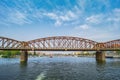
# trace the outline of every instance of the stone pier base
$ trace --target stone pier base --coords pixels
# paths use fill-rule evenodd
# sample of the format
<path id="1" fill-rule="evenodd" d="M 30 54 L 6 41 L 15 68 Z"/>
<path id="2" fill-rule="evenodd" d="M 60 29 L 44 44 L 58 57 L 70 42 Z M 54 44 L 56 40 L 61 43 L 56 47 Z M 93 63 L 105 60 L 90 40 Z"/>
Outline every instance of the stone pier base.
<path id="1" fill-rule="evenodd" d="M 96 54 L 96 61 L 100 62 L 104 62 L 105 60 L 105 52 L 103 51 L 97 51 Z"/>
<path id="2" fill-rule="evenodd" d="M 21 51 L 20 62 L 21 63 L 27 63 L 28 59 L 28 53 L 26 49 L 25 51 Z"/>

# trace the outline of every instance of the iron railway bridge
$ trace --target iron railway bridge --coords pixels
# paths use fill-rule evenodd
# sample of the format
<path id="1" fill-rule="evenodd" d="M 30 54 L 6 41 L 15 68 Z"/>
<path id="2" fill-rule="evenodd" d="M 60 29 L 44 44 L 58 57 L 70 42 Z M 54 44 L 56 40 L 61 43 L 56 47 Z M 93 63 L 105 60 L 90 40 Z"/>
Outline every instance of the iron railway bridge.
<path id="1" fill-rule="evenodd" d="M 54 36 L 56 37 L 51 37 L 41 38 L 33 40 L 27 41 L 20 41 L 4 37 L 0 37 L 0 50 L 20 50 L 22 51 L 21 56 L 21 61 L 25 61 L 26 63 L 27 59 L 27 55 L 28 55 L 27 51 L 97 51 L 96 54 L 96 59 L 103 60 L 104 55 L 101 53 L 104 51 L 115 51 L 120 50 L 120 39 L 104 42 L 98 42 L 91 40 L 77 37 L 61 36 Z"/>

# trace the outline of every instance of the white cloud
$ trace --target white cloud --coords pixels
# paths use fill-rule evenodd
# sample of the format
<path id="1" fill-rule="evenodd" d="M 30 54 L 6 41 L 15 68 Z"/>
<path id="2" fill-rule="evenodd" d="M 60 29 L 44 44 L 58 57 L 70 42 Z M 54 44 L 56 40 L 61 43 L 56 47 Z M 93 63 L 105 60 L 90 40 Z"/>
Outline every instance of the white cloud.
<path id="1" fill-rule="evenodd" d="M 56 20 L 60 18 L 56 15 L 57 14 L 50 12 L 52 13 L 44 13 L 44 15 L 45 15 L 51 18 L 51 19 L 55 19 Z"/>
<path id="2" fill-rule="evenodd" d="M 55 22 L 55 26 L 59 26 L 63 23 L 62 22 L 58 20 Z"/>
<path id="3" fill-rule="evenodd" d="M 27 19 L 27 15 L 21 12 L 17 11 L 16 11 L 12 13 L 10 13 L 10 14 L 7 19 L 7 20 L 9 23 L 20 24 L 21 25 L 26 23 L 30 23 L 30 20 Z"/>
<path id="4" fill-rule="evenodd" d="M 77 3 L 80 8 L 84 11 L 86 7 L 86 3 L 89 3 L 85 0 L 80 1 L 82 0 L 80 0 L 77 0 Z"/>
<path id="5" fill-rule="evenodd" d="M 107 41 L 107 40 L 118 39 L 116 38 L 120 37 L 119 35 L 120 25 L 119 27 L 120 23 L 120 9 L 117 8 L 110 12 L 102 14 L 101 13 L 99 14 L 95 14 L 90 16 L 84 19 L 86 20 L 82 23 L 85 25 L 81 25 L 74 28 L 80 30 L 81 33 L 78 34 L 84 34 L 82 33 L 86 34 L 83 36 L 86 36 L 88 38 L 99 41 L 104 41 L 102 40 Z M 88 31 L 83 31 L 86 30 Z"/>
<path id="6" fill-rule="evenodd" d="M 90 16 L 85 19 L 84 24 L 88 24 L 90 26 L 97 28 L 97 29 L 103 27 L 101 28 L 105 28 L 109 31 L 114 31 L 120 28 L 119 24 L 120 26 L 120 9 L 118 8 L 115 9 L 114 8 L 111 12 L 102 14 L 101 13 L 99 14 L 95 14 Z"/>
<path id="7" fill-rule="evenodd" d="M 54 13 L 45 13 L 43 14 L 51 19 L 55 20 L 55 24 L 54 22 L 55 26 L 60 26 L 62 23 L 59 16 Z"/>
<path id="8" fill-rule="evenodd" d="M 44 13 L 44 15 L 53 20 L 55 20 L 55 24 L 56 26 L 60 26 L 61 25 L 65 22 L 71 21 L 77 19 L 78 18 L 75 13 L 72 12 L 72 11 L 69 11 L 65 12 L 60 12 L 56 13 L 54 12 L 46 13 L 48 12 Z M 57 24 L 58 25 L 56 25 L 56 24 Z"/>
<path id="9" fill-rule="evenodd" d="M 103 15 L 93 15 L 91 16 L 86 18 L 86 22 L 91 23 L 92 23 L 96 24 L 101 23 L 102 19 L 103 19 Z"/>
<path id="10" fill-rule="evenodd" d="M 7 9 L 2 11 L 6 11 L 2 13 L 4 14 L 7 10 L 9 13 L 9 14 L 4 15 L 9 17 L 5 18 L 4 18 L 6 23 L 11 24 L 19 24 L 17 25 L 21 24 L 19 25 L 25 24 L 34 23 L 42 21 L 45 22 L 43 21 L 47 19 L 48 21 L 49 19 L 49 22 L 53 23 L 54 20 L 54 24 L 55 26 L 68 25 L 73 23 L 71 22 L 76 22 L 80 15 L 80 10 L 77 5 L 75 6 L 76 5 L 71 5 L 71 2 L 70 4 L 72 7 L 68 9 L 66 8 L 64 8 L 64 9 L 60 11 L 58 8 L 59 6 L 56 4 L 52 5 L 54 4 L 50 2 L 52 1 L 47 0 L 49 1 L 45 1 L 52 7 L 54 7 L 53 9 L 48 11 L 49 10 L 45 10 L 47 9 L 43 7 L 39 8 L 37 8 L 37 6 L 32 2 L 24 1 L 22 5 L 18 3 L 20 2 L 19 1 L 15 1 L 15 6 L 17 7 L 11 8 L 4 8 Z M 0 21 L 3 21 L 2 18 Z M 24 8 L 22 7 L 25 6 Z"/>
<path id="11" fill-rule="evenodd" d="M 106 19 L 108 20 L 106 21 L 109 21 L 120 22 L 120 18 L 118 17 L 110 17 Z"/>
<path id="12" fill-rule="evenodd" d="M 68 16 L 71 18 L 76 18 L 76 15 L 71 11 L 67 11 L 69 12 L 65 15 Z"/>
<path id="13" fill-rule="evenodd" d="M 75 28 L 75 29 L 79 30 L 83 29 L 81 30 L 87 30 L 91 27 L 86 24 L 83 25 L 80 25 L 76 27 Z"/>
<path id="14" fill-rule="evenodd" d="M 59 17 L 62 21 L 70 21 L 76 19 L 78 17 L 75 15 L 76 14 L 71 11 L 68 11 L 66 14 L 62 13 L 64 14 Z"/>
<path id="15" fill-rule="evenodd" d="M 118 8 L 114 9 L 113 11 L 107 19 L 109 21 L 113 21 L 115 24 L 115 22 L 119 22 L 120 24 L 120 9 Z"/>

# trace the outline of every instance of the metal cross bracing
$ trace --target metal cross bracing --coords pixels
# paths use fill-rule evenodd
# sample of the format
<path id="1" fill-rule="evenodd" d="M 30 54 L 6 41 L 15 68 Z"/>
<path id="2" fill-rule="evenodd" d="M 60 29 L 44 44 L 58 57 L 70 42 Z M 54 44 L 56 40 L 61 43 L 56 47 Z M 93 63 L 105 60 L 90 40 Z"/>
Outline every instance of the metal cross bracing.
<path id="1" fill-rule="evenodd" d="M 76 37 L 61 36 L 57 36 L 55 37 L 51 37 L 41 38 L 29 41 L 19 41 L 12 39 L 4 37 L 0 37 L 0 50 L 31 50 L 46 51 L 94 51 L 101 50 L 105 51 L 110 50 L 120 50 L 120 39 L 116 40 L 108 41 L 109 42 L 104 42 L 100 43 L 92 40 Z"/>
<path id="2" fill-rule="evenodd" d="M 70 37 L 62 36 L 58 36 L 56 37 L 52 37 L 42 38 L 34 40 L 29 41 L 26 43 L 28 43 L 30 48 L 37 50 L 40 50 L 38 49 L 43 50 L 88 50 L 93 48 L 93 47 L 97 42 L 91 40 L 75 37 Z"/>
<path id="3" fill-rule="evenodd" d="M 22 44 L 21 41 L 19 41 L 12 39 L 4 37 L 0 37 L 0 49 L 4 49 L 2 50 L 7 49 L 18 49 L 22 48 Z"/>

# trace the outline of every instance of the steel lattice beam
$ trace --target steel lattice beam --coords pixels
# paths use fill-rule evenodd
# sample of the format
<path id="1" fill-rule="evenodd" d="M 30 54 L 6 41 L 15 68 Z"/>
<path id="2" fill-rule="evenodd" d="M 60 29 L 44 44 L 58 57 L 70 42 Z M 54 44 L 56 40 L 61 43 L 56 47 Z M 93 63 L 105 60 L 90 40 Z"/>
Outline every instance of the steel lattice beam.
<path id="1" fill-rule="evenodd" d="M 73 51 L 77 50 L 75 51 L 84 50 L 82 51 L 86 50 L 87 52 L 87 50 L 91 51 L 98 50 L 120 50 L 120 39 L 116 40 L 108 41 L 109 42 L 104 42 L 100 43 L 92 40 L 81 38 L 75 37 L 61 36 L 58 36 L 54 37 L 50 37 L 37 39 L 25 42 L 26 41 L 20 41 L 4 37 L 0 37 L 0 50 L 24 50 L 22 49 L 27 50 L 45 50 L 43 51 L 48 50 L 59 51 L 59 50 L 63 51 L 66 50 Z"/>

